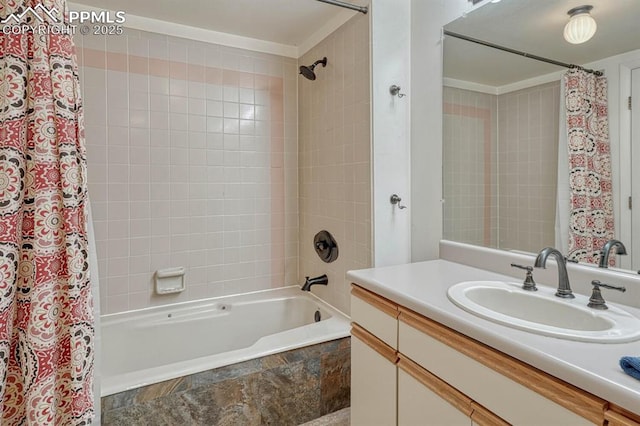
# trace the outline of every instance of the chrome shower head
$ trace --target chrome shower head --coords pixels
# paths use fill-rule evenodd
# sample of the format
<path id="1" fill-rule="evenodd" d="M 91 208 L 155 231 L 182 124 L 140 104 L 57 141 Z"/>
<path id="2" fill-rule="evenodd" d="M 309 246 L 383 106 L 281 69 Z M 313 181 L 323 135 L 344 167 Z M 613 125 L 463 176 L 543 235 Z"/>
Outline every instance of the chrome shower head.
<path id="1" fill-rule="evenodd" d="M 327 62 L 327 58 L 325 56 L 324 58 L 313 63 L 312 65 L 308 66 L 304 66 L 304 65 L 299 67 L 300 73 L 302 75 L 306 78 L 312 81 L 316 80 L 316 75 L 314 71 L 315 67 L 320 64 L 324 67 L 326 67 Z"/>

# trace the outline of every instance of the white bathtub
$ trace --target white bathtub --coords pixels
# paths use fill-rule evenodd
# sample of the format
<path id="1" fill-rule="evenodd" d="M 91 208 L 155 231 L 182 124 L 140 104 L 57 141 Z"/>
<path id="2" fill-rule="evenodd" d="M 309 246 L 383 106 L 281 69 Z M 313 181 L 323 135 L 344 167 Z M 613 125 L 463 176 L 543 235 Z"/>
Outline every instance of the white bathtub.
<path id="1" fill-rule="evenodd" d="M 350 319 L 310 293 L 302 292 L 298 286 L 177 304 L 117 314 L 101 316 L 102 355 L 101 397 L 147 385 L 284 351 L 345 337 L 350 333 Z M 320 311 L 321 321 L 315 322 L 316 311 Z"/>

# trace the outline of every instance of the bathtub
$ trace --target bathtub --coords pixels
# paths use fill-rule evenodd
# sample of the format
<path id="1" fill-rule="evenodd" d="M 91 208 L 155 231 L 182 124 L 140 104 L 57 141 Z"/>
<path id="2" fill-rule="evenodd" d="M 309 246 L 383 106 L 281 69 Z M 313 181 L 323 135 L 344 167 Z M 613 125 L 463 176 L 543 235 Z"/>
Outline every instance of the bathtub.
<path id="1" fill-rule="evenodd" d="M 310 293 L 301 291 L 298 285 L 276 289 L 157 307 L 136 311 L 101 316 L 102 346 L 101 395 L 103 397 L 136 388 L 285 351 L 349 336 L 350 330 L 350 319 L 343 314 Z"/>

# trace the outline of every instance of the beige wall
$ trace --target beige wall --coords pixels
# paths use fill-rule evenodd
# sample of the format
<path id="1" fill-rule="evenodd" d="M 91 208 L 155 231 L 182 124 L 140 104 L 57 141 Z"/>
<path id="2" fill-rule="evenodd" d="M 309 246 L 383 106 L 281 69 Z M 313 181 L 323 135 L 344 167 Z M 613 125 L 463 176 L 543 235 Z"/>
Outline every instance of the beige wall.
<path id="1" fill-rule="evenodd" d="M 157 34 L 128 30 L 126 35 L 114 37 L 76 36 L 85 112 L 88 153 L 89 190 L 92 203 L 99 264 L 102 313 L 113 313 L 156 305 L 264 289 L 297 283 L 297 62 L 292 59 Z M 154 293 L 153 278 L 155 270 L 179 266 L 186 267 L 186 292 L 172 296 L 159 296 Z"/>
<path id="2" fill-rule="evenodd" d="M 370 267 L 372 262 L 371 210 L 371 169 L 369 39 L 369 15 L 358 14 L 299 59 L 300 64 L 308 65 L 325 56 L 329 59 L 326 68 L 316 67 L 317 80 L 311 81 L 299 77 L 299 179 L 300 233 L 299 237 L 300 257 L 300 282 L 304 282 L 304 276 L 315 276 L 327 273 L 329 277 L 329 287 L 314 286 L 312 291 L 343 312 L 349 313 L 349 284 L 344 278 L 347 270 Z M 340 253 L 338 260 L 330 264 L 323 263 L 314 251 L 313 236 L 321 230 L 329 230 L 338 241 Z"/>

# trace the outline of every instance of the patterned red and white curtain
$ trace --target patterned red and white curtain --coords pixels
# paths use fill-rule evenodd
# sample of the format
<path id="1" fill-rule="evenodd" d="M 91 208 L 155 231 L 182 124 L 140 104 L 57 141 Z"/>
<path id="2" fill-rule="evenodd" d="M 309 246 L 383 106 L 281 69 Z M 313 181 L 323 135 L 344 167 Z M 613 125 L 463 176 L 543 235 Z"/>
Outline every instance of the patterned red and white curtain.
<path id="1" fill-rule="evenodd" d="M 569 172 L 570 200 L 569 252 L 568 257 L 581 262 L 598 263 L 600 252 L 607 240 L 614 238 L 614 219 L 608 117 L 607 88 L 607 79 L 603 76 L 599 76 L 577 69 L 572 69 L 564 75 Z M 616 261 L 612 257 L 611 264 Z"/>
<path id="2" fill-rule="evenodd" d="M 71 35 L 42 30 L 0 34 L 0 393 L 2 425 L 88 425 L 93 417 L 93 394 L 92 389 L 94 322 L 88 260 L 87 226 L 85 215 L 87 196 L 83 119 L 76 60 Z M 65 0 L 0 0 L 0 19 L 5 20 L 13 13 L 22 14 L 29 6 L 42 15 L 44 8 L 65 11 Z M 22 18 L 33 23 L 35 18 L 30 11 Z"/>

